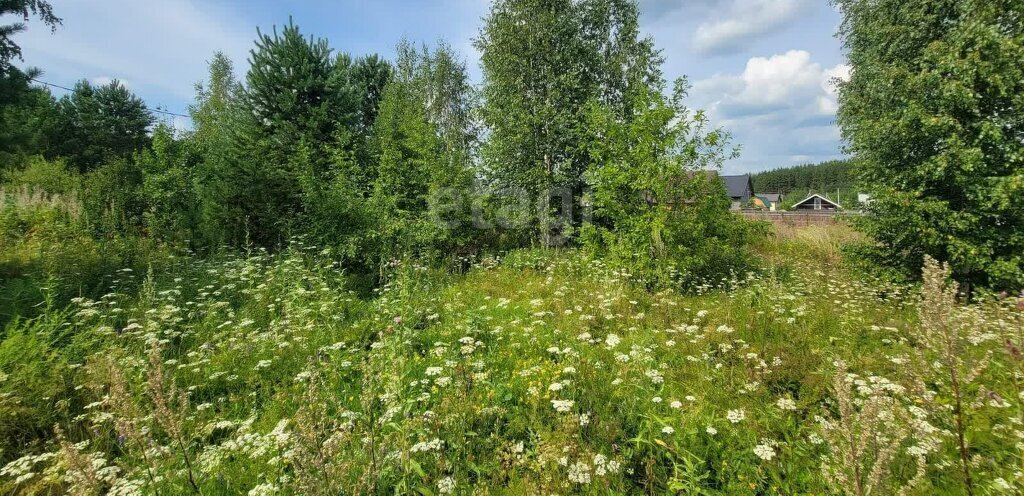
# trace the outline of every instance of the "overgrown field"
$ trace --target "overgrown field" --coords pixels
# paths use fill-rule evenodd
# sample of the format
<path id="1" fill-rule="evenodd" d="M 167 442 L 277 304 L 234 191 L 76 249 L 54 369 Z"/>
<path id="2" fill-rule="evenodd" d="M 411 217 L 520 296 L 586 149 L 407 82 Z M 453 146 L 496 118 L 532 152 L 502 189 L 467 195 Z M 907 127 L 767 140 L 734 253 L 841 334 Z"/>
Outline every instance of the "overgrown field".
<path id="1" fill-rule="evenodd" d="M 479 260 L 464 274 L 395 261 L 387 284 L 372 298 L 355 296 L 328 252 L 296 241 L 287 252 L 203 261 L 185 257 L 165 261 L 158 271 L 118 271 L 107 294 L 8 323 L 0 347 L 0 493 L 152 494 L 580 494 L 663 493 L 712 494 L 889 494 L 904 488 L 910 494 L 964 494 L 967 488 L 957 433 L 962 431 L 973 492 L 1021 491 L 1021 342 L 1024 320 L 1015 298 L 990 298 L 970 307 L 954 305 L 937 266 L 929 269 L 923 289 L 857 277 L 843 263 L 836 246 L 847 236 L 841 227 L 783 232 L 763 247 L 764 271 L 726 281 L 697 295 L 646 292 L 629 283 L 629 276 L 575 251 L 517 251 L 501 259 Z"/>

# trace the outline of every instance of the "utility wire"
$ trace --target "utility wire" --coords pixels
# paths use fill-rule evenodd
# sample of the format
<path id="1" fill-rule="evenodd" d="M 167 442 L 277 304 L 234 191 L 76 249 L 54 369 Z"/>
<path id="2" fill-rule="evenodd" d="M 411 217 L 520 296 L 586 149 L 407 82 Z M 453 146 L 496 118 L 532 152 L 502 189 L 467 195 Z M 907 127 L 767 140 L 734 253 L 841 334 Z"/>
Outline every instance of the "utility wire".
<path id="1" fill-rule="evenodd" d="M 74 89 L 59 85 L 40 80 L 35 78 L 29 77 L 28 79 L 35 82 L 48 86 L 57 88 L 72 92 L 74 91 Z M 150 108 L 149 111 L 170 115 L 188 118 L 191 118 L 191 116 L 159 109 L 160 108 Z"/>

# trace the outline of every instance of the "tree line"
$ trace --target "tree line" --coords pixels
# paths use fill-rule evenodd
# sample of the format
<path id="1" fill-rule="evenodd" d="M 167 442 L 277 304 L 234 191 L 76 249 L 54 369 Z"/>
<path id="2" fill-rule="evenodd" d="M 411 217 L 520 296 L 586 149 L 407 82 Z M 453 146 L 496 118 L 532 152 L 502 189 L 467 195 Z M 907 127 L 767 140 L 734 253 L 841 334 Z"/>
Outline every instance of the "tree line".
<path id="1" fill-rule="evenodd" d="M 144 103 L 117 81 L 99 87 L 82 81 L 59 100 L 13 66 L 7 72 L 7 81 L 18 86 L 3 108 L 3 129 L 11 133 L 4 147 L 7 183 L 75 190 L 81 199 L 83 221 L 96 237 L 142 236 L 199 252 L 248 247 L 281 248 L 297 236 L 333 250 L 348 270 L 370 274 L 399 257 L 438 260 L 524 246 L 584 245 L 634 268 L 638 279 L 649 285 L 690 284 L 744 270 L 751 260 L 745 245 L 755 228 L 727 213 L 721 185 L 694 172 L 719 166 L 732 152 L 729 136 L 683 105 L 687 81 L 667 82 L 661 73 L 662 55 L 639 30 L 639 7 L 634 0 L 495 0 L 475 42 L 482 55 L 483 83 L 471 85 L 464 60 L 445 42 L 430 46 L 399 41 L 393 61 L 374 55 L 354 57 L 302 32 L 294 22 L 257 34 L 246 68 L 240 74 L 224 54 L 214 53 L 206 80 L 197 85 L 190 129 L 175 129 L 156 122 Z"/>
<path id="2" fill-rule="evenodd" d="M 834 192 L 838 190 L 848 191 L 856 188 L 856 178 L 854 170 L 854 164 L 848 160 L 834 160 L 813 164 L 806 164 L 769 170 L 753 174 L 751 178 L 755 192 L 779 193 L 784 194 L 794 193 L 801 194 L 808 191 L 825 192 Z"/>
<path id="3" fill-rule="evenodd" d="M 142 236 L 198 251 L 258 246 L 274 250 L 298 235 L 335 250 L 350 269 L 371 272 L 396 257 L 439 258 L 532 245 L 581 245 L 625 265 L 649 285 L 662 285 L 669 279 L 718 278 L 751 265 L 745 248 L 758 229 L 727 214 L 721 186 L 700 171 L 713 170 L 736 152 L 728 134 L 710 124 L 704 113 L 685 106 L 686 79 L 669 82 L 662 73 L 662 53 L 640 31 L 636 0 L 495 0 L 474 42 L 481 55 L 483 82 L 471 85 L 464 60 L 447 45 L 425 46 L 400 41 L 393 61 L 374 55 L 354 57 L 300 31 L 294 23 L 258 34 L 244 70 L 238 72 L 224 55 L 213 54 L 207 80 L 197 86 L 191 129 L 177 131 L 155 121 L 143 102 L 118 82 L 97 86 L 82 81 L 60 99 L 31 81 L 39 74 L 13 66 L 21 51 L 10 36 L 25 27 L 20 22 L 0 29 L 0 157 L 6 183 L 75 190 L 82 201 L 82 218 L 96 237 Z M 926 255 L 951 264 L 957 279 L 1007 289 L 1024 287 L 1024 212 L 1018 204 L 1024 190 L 1024 65 L 1024 4 L 1019 0 L 836 0 L 843 21 L 839 32 L 852 68 L 850 81 L 839 84 L 839 125 L 855 168 L 840 162 L 757 175 L 758 189 L 827 188 L 854 183 L 875 199 L 858 226 L 874 240 L 864 253 L 881 264 L 914 275 Z M 38 18 L 53 30 L 62 22 L 44 0 L 18 0 L 0 5 L 0 12 Z"/>

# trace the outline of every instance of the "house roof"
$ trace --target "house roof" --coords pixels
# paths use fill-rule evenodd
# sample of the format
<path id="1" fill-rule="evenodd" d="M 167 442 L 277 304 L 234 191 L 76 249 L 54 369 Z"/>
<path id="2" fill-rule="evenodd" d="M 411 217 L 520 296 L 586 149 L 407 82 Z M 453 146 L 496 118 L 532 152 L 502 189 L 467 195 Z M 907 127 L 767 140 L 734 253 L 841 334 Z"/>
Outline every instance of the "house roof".
<path id="1" fill-rule="evenodd" d="M 756 195 L 762 198 L 766 201 L 773 202 L 780 202 L 782 194 L 777 193 L 764 193 Z"/>
<path id="2" fill-rule="evenodd" d="M 742 175 L 726 175 L 720 176 L 730 197 L 742 197 L 746 195 L 748 191 L 752 194 L 753 190 L 750 176 L 747 174 Z"/>
<path id="3" fill-rule="evenodd" d="M 816 197 L 820 198 L 823 203 L 827 203 L 832 205 L 837 208 L 843 208 L 839 204 L 831 200 L 830 200 L 819 194 L 815 193 L 802 200 L 794 205 L 794 206 L 802 204 Z"/>

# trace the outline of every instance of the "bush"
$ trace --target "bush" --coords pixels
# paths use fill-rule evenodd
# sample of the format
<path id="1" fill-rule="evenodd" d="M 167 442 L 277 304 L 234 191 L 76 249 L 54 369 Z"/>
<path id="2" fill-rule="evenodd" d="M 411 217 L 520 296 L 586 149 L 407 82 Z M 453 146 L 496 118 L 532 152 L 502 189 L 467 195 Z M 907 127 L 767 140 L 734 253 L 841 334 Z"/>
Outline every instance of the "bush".
<path id="1" fill-rule="evenodd" d="M 602 106 L 594 104 L 589 121 L 594 136 L 600 137 L 591 143 L 591 153 L 600 162 L 589 178 L 593 191 L 595 224 L 584 229 L 583 238 L 587 246 L 627 270 L 633 279 L 650 288 L 670 287 L 691 289 L 708 284 L 715 285 L 752 269 L 754 259 L 748 249 L 753 238 L 765 231 L 729 211 L 729 200 L 716 174 L 707 170 L 718 168 L 729 150 L 728 136 L 719 130 L 707 130 L 707 118 L 702 112 L 692 113 L 681 103 L 687 86 L 680 80 L 671 100 L 666 100 L 659 92 L 653 91 L 634 96 L 635 120 L 625 124 Z"/>

